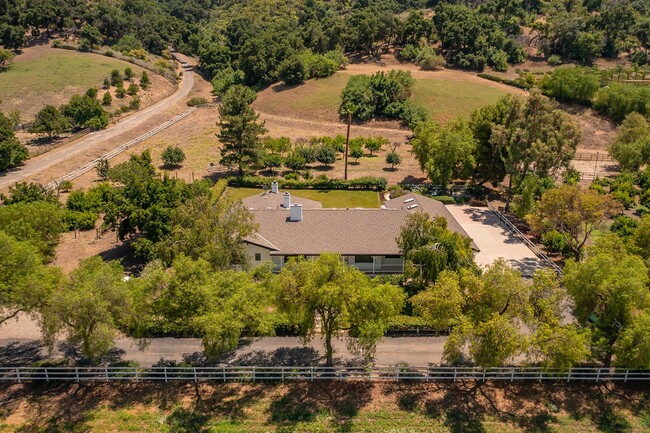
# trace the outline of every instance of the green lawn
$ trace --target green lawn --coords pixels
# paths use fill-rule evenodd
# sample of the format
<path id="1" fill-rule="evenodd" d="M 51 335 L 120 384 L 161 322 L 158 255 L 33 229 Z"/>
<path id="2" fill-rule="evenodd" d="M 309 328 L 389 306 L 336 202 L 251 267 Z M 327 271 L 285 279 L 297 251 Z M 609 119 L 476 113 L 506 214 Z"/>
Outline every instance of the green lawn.
<path id="1" fill-rule="evenodd" d="M 59 105 L 65 102 L 75 93 L 80 93 L 93 86 L 101 86 L 105 77 L 109 76 L 112 69 L 116 68 L 123 69 L 129 65 L 138 75 L 142 69 L 122 61 L 103 56 L 60 49 L 42 49 L 40 52 L 25 59 L 17 56 L 14 63 L 5 71 L 0 73 L 0 98 L 3 102 L 0 107 L 4 111 L 18 108 L 28 119 L 45 104 Z"/>
<path id="2" fill-rule="evenodd" d="M 321 202 L 324 208 L 354 208 L 358 207 L 367 208 L 379 208 L 380 204 L 379 193 L 372 191 L 357 191 L 335 190 L 289 190 L 293 196 L 317 201 Z M 263 190 L 255 188 L 229 188 L 229 190 L 236 199 L 242 199 L 256 194 L 260 194 Z"/>
<path id="3" fill-rule="evenodd" d="M 415 85 L 412 99 L 415 104 L 426 108 L 434 120 L 443 123 L 460 116 L 467 118 L 473 110 L 495 102 L 501 97 L 509 93 L 503 90 L 470 82 L 453 81 L 434 79 L 418 79 Z"/>
<path id="4" fill-rule="evenodd" d="M 641 433 L 650 431 L 650 415 L 647 404 L 647 392 L 640 387 L 607 386 L 599 387 L 589 384 L 504 384 L 486 383 L 448 384 L 341 382 L 333 381 L 282 385 L 238 384 L 189 384 L 179 383 L 88 385 L 82 387 L 72 384 L 48 388 L 34 386 L 21 391 L 15 387 L 4 392 L 5 402 L 0 408 L 0 433 L 19 432 L 43 433 L 74 432 L 113 433 L 129 432 L 194 433 L 240 432 L 245 433 L 286 432 L 477 433 L 588 433 Z"/>
<path id="5" fill-rule="evenodd" d="M 276 115 L 301 118 L 312 120 L 334 121 L 338 119 L 338 110 L 340 103 L 340 96 L 350 77 L 348 74 L 338 73 L 326 79 L 309 80 L 304 85 L 288 87 L 278 86 L 272 91 L 263 91 L 255 104 L 261 111 Z M 467 118 L 474 109 L 493 103 L 502 96 L 507 95 L 507 91 L 473 82 L 428 78 L 416 80 L 412 98 L 414 104 L 425 107 L 435 121 L 444 123 L 459 116 Z"/>

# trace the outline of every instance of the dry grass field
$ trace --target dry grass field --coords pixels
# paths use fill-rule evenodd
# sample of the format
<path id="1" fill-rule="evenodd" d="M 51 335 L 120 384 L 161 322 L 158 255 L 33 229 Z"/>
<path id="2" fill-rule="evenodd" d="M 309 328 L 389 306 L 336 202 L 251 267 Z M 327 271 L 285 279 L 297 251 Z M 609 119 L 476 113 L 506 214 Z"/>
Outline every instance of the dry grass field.
<path id="1" fill-rule="evenodd" d="M 0 389 L 0 432 L 40 433 L 85 432 L 103 433 L 142 432 L 181 433 L 256 432 L 364 432 L 405 433 L 427 432 L 448 433 L 572 433 L 591 432 L 614 433 L 640 433 L 650 431 L 649 393 L 647 389 L 602 384 L 526 383 L 374 383 L 360 382 L 302 382 L 286 384 L 182 384 L 178 383 L 108 384 L 82 384 L 6 386 Z"/>

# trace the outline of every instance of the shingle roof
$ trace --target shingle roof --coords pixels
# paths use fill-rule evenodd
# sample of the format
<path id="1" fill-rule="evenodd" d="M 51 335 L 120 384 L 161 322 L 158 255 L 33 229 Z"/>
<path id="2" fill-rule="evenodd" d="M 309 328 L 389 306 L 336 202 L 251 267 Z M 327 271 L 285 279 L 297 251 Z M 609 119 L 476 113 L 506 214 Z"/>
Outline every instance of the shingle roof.
<path id="1" fill-rule="evenodd" d="M 273 246 L 271 254 L 294 255 L 318 255 L 324 252 L 335 252 L 345 255 L 400 255 L 396 240 L 409 213 L 401 210 L 357 209 L 303 209 L 302 221 L 289 222 L 290 210 L 255 210 L 251 211 L 259 227 L 258 233 Z M 252 236 L 245 240 L 260 245 L 259 240 Z"/>
<path id="2" fill-rule="evenodd" d="M 242 199 L 242 202 L 245 207 L 250 210 L 261 209 L 282 209 L 284 190 L 278 193 L 264 192 Z M 318 209 L 322 208 L 322 204 L 320 202 L 295 196 L 289 192 L 291 195 L 291 203 L 303 204 L 303 209 Z"/>
<path id="3" fill-rule="evenodd" d="M 427 212 L 431 218 L 438 216 L 444 217 L 447 221 L 447 226 L 450 230 L 458 233 L 466 237 L 470 237 L 441 201 L 413 193 L 408 194 L 386 201 L 384 205 L 386 209 L 401 209 L 410 213 L 420 211 Z M 472 248 L 477 251 L 480 250 L 472 240 Z"/>

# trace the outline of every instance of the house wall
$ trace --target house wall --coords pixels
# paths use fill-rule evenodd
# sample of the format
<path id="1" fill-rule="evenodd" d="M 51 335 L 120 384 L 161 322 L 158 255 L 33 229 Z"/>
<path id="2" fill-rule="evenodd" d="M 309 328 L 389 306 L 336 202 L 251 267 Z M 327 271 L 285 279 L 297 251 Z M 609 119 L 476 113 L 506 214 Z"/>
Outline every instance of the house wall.
<path id="1" fill-rule="evenodd" d="M 355 260 L 355 256 L 344 256 L 344 260 L 348 265 L 356 267 L 362 271 L 369 274 L 378 273 L 403 273 L 403 258 L 399 258 L 380 256 L 375 256 L 374 271 L 373 270 L 373 263 L 359 263 Z M 245 247 L 249 261 L 252 267 L 256 267 L 269 262 L 273 263 L 275 272 L 279 271 L 283 266 L 286 259 L 282 256 L 271 256 L 268 249 L 252 244 L 246 244 Z M 255 257 L 255 253 L 260 254 L 260 260 L 256 262 Z M 309 256 L 307 258 L 313 260 L 319 256 Z"/>
<path id="2" fill-rule="evenodd" d="M 249 262 L 252 267 L 256 267 L 261 265 L 267 262 L 272 261 L 269 250 L 265 248 L 255 245 L 246 243 L 245 248 Z M 256 253 L 260 254 L 261 261 L 255 261 L 255 255 Z"/>

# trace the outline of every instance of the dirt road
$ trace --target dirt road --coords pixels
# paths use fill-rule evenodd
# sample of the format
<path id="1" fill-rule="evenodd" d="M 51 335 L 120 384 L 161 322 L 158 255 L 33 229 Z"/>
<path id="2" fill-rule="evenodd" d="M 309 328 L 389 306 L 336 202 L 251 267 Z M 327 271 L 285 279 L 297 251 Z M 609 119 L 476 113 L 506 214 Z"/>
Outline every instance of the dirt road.
<path id="1" fill-rule="evenodd" d="M 107 129 L 89 134 L 78 140 L 29 160 L 22 166 L 14 170 L 0 174 L 0 189 L 4 189 L 17 182 L 24 180 L 53 166 L 64 161 L 73 156 L 89 150 L 101 143 L 111 140 L 142 125 L 154 116 L 162 112 L 170 106 L 181 101 L 188 96 L 194 85 L 194 76 L 191 65 L 187 62 L 188 58 L 182 56 L 178 56 L 183 66 L 183 78 L 176 92 L 167 98 L 141 111 L 135 113 Z M 115 148 L 123 143 L 115 143 Z"/>

